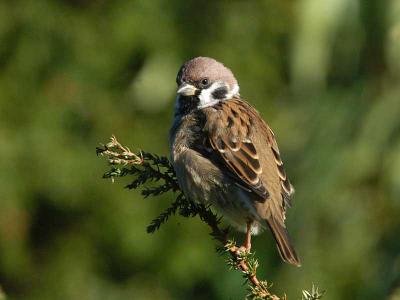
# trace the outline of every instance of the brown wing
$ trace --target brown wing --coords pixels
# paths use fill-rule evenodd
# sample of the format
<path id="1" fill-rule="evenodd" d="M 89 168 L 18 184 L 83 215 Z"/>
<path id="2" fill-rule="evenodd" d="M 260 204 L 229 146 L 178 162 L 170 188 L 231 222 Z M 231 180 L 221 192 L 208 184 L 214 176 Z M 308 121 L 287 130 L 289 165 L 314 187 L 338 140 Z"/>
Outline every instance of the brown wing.
<path id="1" fill-rule="evenodd" d="M 283 202 L 283 204 L 286 208 L 286 206 L 290 207 L 291 205 L 290 196 L 294 193 L 294 189 L 289 180 L 284 169 L 284 165 L 280 155 L 279 150 L 273 131 L 266 125 L 269 132 L 269 142 L 276 166 L 277 170 L 276 169 L 279 179 L 280 187 L 281 187 L 280 191 L 282 196 Z"/>
<path id="2" fill-rule="evenodd" d="M 223 101 L 212 107 L 205 109 L 207 116 L 207 121 L 205 125 L 205 129 L 208 134 L 208 141 L 211 147 L 220 157 L 227 167 L 234 175 L 240 179 L 240 184 L 254 192 L 264 200 L 271 196 L 270 194 L 278 194 L 275 198 L 284 211 L 285 206 L 290 204 L 289 197 L 293 190 L 284 170 L 278 147 L 273 132 L 262 119 L 257 111 L 247 103 L 237 98 L 226 101 Z"/>
<path id="3" fill-rule="evenodd" d="M 273 132 L 263 120 L 255 109 L 245 102 L 236 98 L 220 103 L 204 110 L 207 116 L 204 128 L 207 132 L 207 138 L 212 150 L 223 162 L 227 168 L 239 181 L 239 185 L 256 193 L 261 199 L 253 203 L 259 216 L 266 221 L 276 241 L 279 252 L 283 260 L 294 265 L 300 266 L 300 261 L 291 242 L 284 223 L 286 207 L 290 205 L 290 196 L 294 191 L 283 168 L 283 164 Z"/>
<path id="4" fill-rule="evenodd" d="M 245 108 L 241 105 L 241 100 L 232 100 L 220 102 L 220 103 L 204 110 L 207 115 L 207 121 L 205 125 L 205 130 L 207 133 L 208 143 L 233 176 L 237 178 L 237 183 L 244 188 L 257 194 L 263 199 L 268 198 L 268 191 L 261 179 L 262 169 L 256 148 L 250 138 L 252 123 L 251 116 L 242 110 Z"/>

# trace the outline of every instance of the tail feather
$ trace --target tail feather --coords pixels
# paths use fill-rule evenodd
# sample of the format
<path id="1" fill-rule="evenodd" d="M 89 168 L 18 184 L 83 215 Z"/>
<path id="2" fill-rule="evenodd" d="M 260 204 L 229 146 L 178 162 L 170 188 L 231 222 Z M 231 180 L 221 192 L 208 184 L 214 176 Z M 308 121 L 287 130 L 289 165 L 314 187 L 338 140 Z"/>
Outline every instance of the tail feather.
<path id="1" fill-rule="evenodd" d="M 272 216 L 271 218 L 267 219 L 268 224 L 272 232 L 276 242 L 278 250 L 282 259 L 286 262 L 294 265 L 300 267 L 301 265 L 300 261 L 294 248 L 291 243 L 288 233 L 285 227 L 274 219 Z"/>

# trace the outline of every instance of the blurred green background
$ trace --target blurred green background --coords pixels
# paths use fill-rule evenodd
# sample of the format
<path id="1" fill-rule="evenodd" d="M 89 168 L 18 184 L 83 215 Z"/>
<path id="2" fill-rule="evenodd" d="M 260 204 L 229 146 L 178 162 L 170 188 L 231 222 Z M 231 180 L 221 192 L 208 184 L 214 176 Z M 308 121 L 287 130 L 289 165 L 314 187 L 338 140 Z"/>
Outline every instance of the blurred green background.
<path id="1" fill-rule="evenodd" d="M 281 262 L 269 233 L 254 238 L 255 250 L 260 258 L 260 276 L 274 282 L 274 291 L 299 300 L 301 289 L 310 288 L 313 282 L 327 291 L 325 299 L 400 299 L 400 0 L 351 0 L 181 1 L 29 0 L 1 1 L 0 5 L 0 284 L 8 299 L 242 299 L 246 293 L 241 276 L 236 272 L 228 271 L 223 258 L 217 255 L 207 227 L 197 219 L 173 218 L 154 235 L 146 234 L 145 227 L 174 199 L 172 194 L 144 201 L 138 192 L 123 189 L 124 181 L 112 184 L 100 177 L 107 168 L 104 160 L 96 157 L 94 148 L 114 133 L 124 145 L 164 155 L 168 154 L 167 138 L 173 112 L 176 73 L 183 61 L 198 55 L 214 57 L 232 68 L 241 86 L 241 95 L 258 108 L 275 132 L 291 179 L 297 191 L 293 207 L 288 214 L 288 226 L 302 259 L 303 267 L 298 269 Z"/>

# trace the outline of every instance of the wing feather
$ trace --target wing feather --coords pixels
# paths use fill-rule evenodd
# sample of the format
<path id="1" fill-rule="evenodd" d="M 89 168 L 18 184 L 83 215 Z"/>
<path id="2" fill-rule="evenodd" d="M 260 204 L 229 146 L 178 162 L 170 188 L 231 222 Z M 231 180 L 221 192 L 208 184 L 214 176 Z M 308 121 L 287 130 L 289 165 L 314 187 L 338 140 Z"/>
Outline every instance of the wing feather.
<path id="1" fill-rule="evenodd" d="M 268 191 L 261 179 L 262 169 L 256 148 L 250 138 L 251 128 L 250 116 L 246 114 L 241 110 L 238 102 L 234 101 L 223 101 L 211 108 L 215 110 L 211 115 L 215 117 L 208 117 L 207 123 L 205 127 L 208 133 L 209 143 L 213 149 L 217 152 L 228 169 L 234 176 L 238 178 L 240 185 L 250 189 L 264 199 L 268 198 Z"/>
<path id="2" fill-rule="evenodd" d="M 259 115 L 257 111 L 245 102 L 236 98 L 227 101 L 223 101 L 207 109 L 209 112 L 207 120 L 204 128 L 207 133 L 207 143 L 217 155 L 223 163 L 227 169 L 237 180 L 238 185 L 244 187 L 247 191 L 251 191 L 255 193 L 263 199 L 269 198 L 271 193 L 279 195 L 279 204 L 274 206 L 275 208 L 280 207 L 282 218 L 284 220 L 285 208 L 290 205 L 290 196 L 294 191 L 285 172 L 284 167 L 274 135 L 272 131 Z M 261 135 L 264 137 L 263 141 L 259 141 L 255 140 L 255 129 L 261 131 Z M 256 149 L 262 147 L 262 156 Z M 278 188 L 278 192 L 273 190 Z"/>

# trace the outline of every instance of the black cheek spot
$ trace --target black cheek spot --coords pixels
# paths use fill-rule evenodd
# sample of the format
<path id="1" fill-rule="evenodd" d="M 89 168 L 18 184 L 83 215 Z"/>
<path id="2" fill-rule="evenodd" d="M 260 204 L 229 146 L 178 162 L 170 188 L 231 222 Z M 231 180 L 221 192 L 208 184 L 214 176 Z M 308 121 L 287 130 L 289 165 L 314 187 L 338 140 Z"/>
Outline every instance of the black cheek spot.
<path id="1" fill-rule="evenodd" d="M 227 93 L 228 93 L 228 91 L 226 87 L 220 87 L 216 89 L 212 92 L 212 97 L 215 99 L 223 99 L 225 98 Z"/>

